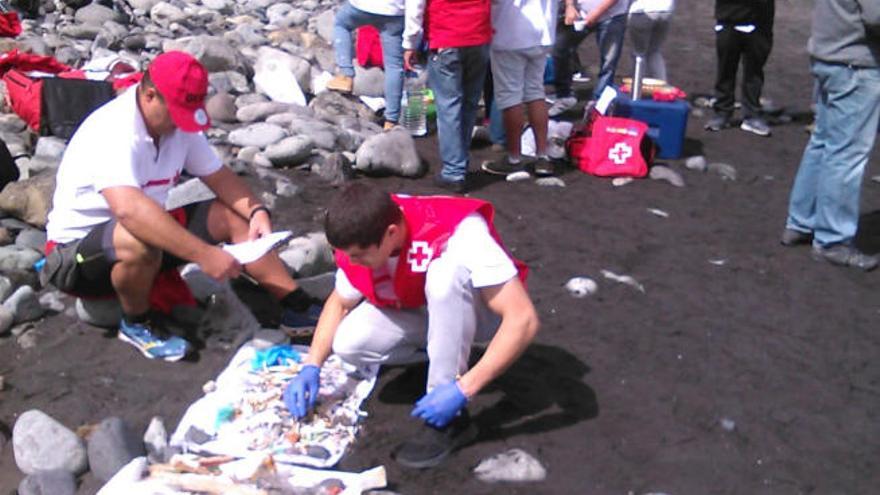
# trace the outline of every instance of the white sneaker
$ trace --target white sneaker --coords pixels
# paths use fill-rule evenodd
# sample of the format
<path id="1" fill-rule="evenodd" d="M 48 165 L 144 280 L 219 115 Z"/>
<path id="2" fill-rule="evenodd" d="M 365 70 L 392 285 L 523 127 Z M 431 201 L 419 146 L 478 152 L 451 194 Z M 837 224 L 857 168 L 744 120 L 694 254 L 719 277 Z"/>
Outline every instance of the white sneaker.
<path id="1" fill-rule="evenodd" d="M 551 106 L 548 111 L 549 117 L 555 117 L 560 115 L 574 107 L 577 103 L 577 99 L 574 97 L 563 97 L 557 99 Z"/>

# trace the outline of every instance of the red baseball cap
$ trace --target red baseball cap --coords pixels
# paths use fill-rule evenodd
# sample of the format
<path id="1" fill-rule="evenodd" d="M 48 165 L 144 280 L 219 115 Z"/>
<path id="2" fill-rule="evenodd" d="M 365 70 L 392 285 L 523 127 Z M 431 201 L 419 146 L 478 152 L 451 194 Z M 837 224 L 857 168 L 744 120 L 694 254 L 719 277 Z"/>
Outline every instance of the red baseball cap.
<path id="1" fill-rule="evenodd" d="M 170 51 L 159 55 L 153 60 L 148 69 L 151 80 L 163 97 L 172 119 L 176 126 L 186 132 L 197 132 L 207 130 L 210 126 L 210 120 L 205 109 L 205 99 L 208 87 L 208 73 L 198 60 L 187 53 L 180 51 Z"/>

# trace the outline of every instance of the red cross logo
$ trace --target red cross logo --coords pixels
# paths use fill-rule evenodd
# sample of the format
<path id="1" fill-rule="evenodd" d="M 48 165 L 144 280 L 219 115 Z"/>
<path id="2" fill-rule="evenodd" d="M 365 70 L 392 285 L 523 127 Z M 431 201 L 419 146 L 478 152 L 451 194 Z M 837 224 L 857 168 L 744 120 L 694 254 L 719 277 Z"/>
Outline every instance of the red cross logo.
<path id="1" fill-rule="evenodd" d="M 627 144 L 622 142 L 618 142 L 609 150 L 608 154 L 608 158 L 612 160 L 615 164 L 619 165 L 623 165 L 629 157 L 630 158 L 633 154 L 632 147 Z"/>
<path id="2" fill-rule="evenodd" d="M 419 273 L 426 272 L 432 257 L 433 251 L 427 242 L 423 241 L 414 241 L 407 253 L 407 263 L 410 264 L 412 272 Z"/>

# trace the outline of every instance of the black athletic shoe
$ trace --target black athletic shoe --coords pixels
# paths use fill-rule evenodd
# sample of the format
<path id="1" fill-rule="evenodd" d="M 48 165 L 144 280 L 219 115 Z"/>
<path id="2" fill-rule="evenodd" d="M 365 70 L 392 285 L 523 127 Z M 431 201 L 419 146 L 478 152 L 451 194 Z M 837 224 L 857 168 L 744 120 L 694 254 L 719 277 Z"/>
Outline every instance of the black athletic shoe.
<path id="1" fill-rule="evenodd" d="M 555 170 L 554 166 L 547 158 L 543 158 L 539 157 L 534 163 L 534 174 L 539 177 L 546 177 L 555 175 Z"/>
<path id="2" fill-rule="evenodd" d="M 454 194 L 465 194 L 468 190 L 466 179 L 458 180 L 448 180 L 436 174 L 433 181 L 435 186 Z"/>
<path id="3" fill-rule="evenodd" d="M 717 114 L 712 117 L 704 127 L 704 129 L 709 131 L 716 132 L 731 127 L 731 117 L 727 115 L 721 114 Z"/>
<path id="4" fill-rule="evenodd" d="M 485 172 L 495 175 L 499 175 L 506 176 L 510 174 L 524 170 L 526 164 L 522 161 L 515 163 L 510 163 L 508 157 L 505 157 L 497 161 L 486 161 L 481 165 L 481 169 Z"/>
<path id="5" fill-rule="evenodd" d="M 414 436 L 397 447 L 394 457 L 397 462 L 406 467 L 422 469 L 437 466 L 453 451 L 470 443 L 476 439 L 478 432 L 476 426 L 472 423 L 466 409 L 457 418 L 444 428 L 440 429 L 424 424 Z"/>

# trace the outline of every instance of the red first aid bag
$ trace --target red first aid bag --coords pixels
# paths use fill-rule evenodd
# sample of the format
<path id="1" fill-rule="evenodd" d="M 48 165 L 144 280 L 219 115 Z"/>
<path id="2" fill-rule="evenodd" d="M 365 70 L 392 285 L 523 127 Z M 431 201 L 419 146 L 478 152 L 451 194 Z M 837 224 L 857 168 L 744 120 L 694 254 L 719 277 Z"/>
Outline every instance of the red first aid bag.
<path id="1" fill-rule="evenodd" d="M 363 68 L 376 67 L 384 68 L 383 55 L 379 30 L 371 25 L 365 25 L 357 28 L 356 55 L 357 63 Z"/>
<path id="2" fill-rule="evenodd" d="M 633 177 L 638 178 L 646 176 L 655 151 L 653 143 L 646 135 L 648 128 L 647 124 L 631 119 L 594 114 L 581 129 L 576 130 L 566 142 L 566 150 L 572 162 L 585 173 L 601 177 Z"/>

